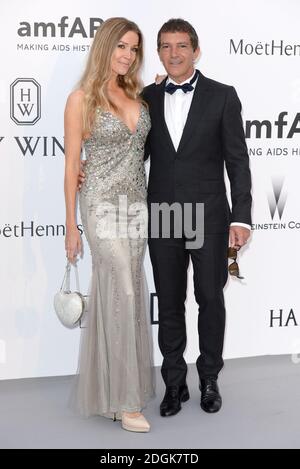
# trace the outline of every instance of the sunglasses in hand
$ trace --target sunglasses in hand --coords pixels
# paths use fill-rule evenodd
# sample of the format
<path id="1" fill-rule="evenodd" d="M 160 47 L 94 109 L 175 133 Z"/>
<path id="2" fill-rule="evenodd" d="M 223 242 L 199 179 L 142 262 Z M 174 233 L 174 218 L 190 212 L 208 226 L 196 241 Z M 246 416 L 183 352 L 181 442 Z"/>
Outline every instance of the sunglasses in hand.
<path id="1" fill-rule="evenodd" d="M 229 247 L 228 249 L 227 258 L 233 260 L 233 262 L 228 266 L 228 270 L 230 274 L 230 275 L 234 276 L 240 279 L 244 279 L 244 277 L 240 276 L 238 263 L 237 262 L 237 255 L 239 248 Z"/>

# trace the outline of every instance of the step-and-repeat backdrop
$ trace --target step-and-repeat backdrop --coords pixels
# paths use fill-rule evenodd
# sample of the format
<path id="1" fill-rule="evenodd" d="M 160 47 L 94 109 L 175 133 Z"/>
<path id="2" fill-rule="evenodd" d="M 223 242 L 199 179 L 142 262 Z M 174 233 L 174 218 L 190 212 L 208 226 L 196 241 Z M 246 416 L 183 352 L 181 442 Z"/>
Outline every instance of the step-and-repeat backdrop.
<path id="1" fill-rule="evenodd" d="M 63 113 L 67 96 L 76 84 L 83 70 L 92 39 L 99 24 L 108 17 L 125 16 L 137 22 L 144 33 L 145 45 L 144 83 L 149 85 L 163 69 L 156 52 L 156 35 L 162 23 L 171 17 L 183 17 L 192 23 L 198 32 L 202 51 L 197 67 L 208 77 L 235 86 L 243 105 L 243 116 L 253 178 L 253 228 L 251 241 L 240 255 L 240 268 L 245 280 L 229 279 L 225 291 L 227 310 L 227 324 L 224 356 L 229 358 L 271 354 L 291 354 L 296 365 L 300 348 L 300 247 L 300 42 L 299 29 L 300 3 L 296 0 L 254 0 L 250 3 L 242 0 L 192 0 L 184 6 L 180 0 L 153 0 L 149 2 L 113 0 L 109 2 L 69 0 L 54 2 L 4 0 L 1 5 L 0 30 L 1 65 L 0 84 L 0 149 L 1 155 L 0 216 L 0 377 L 4 379 L 69 374 L 76 371 L 80 330 L 66 330 L 58 321 L 53 310 L 53 295 L 60 287 L 66 262 L 64 247 L 65 213 L 63 188 L 64 153 Z M 186 355 L 187 362 L 194 362 L 198 353 L 197 324 L 197 308 L 193 295 L 191 267 L 187 305 L 188 345 Z M 160 365 L 161 357 L 157 344 L 157 304 L 148 254 L 145 262 L 151 298 L 155 363 Z M 83 292 L 87 292 L 91 273 L 90 253 L 85 239 L 85 256 L 79 263 L 79 273 Z"/>

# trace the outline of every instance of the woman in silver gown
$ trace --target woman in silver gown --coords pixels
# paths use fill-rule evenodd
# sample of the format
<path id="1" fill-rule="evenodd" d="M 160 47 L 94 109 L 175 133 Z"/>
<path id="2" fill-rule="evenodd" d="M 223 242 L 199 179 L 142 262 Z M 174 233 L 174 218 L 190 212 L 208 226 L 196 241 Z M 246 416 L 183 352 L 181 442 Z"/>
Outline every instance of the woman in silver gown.
<path id="1" fill-rule="evenodd" d="M 65 111 L 65 146 L 66 254 L 70 262 L 75 262 L 77 254 L 82 253 L 82 243 L 76 222 L 76 193 L 82 143 L 86 152 L 85 179 L 79 195 L 80 212 L 84 231 L 92 255 L 92 276 L 90 285 L 87 318 L 87 327 L 82 329 L 78 374 L 72 396 L 72 403 L 82 415 L 99 415 L 121 420 L 124 430 L 147 432 L 151 428 L 141 411 L 153 394 L 151 338 L 146 284 L 143 267 L 143 261 L 146 245 L 147 227 L 146 183 L 143 157 L 145 140 L 150 129 L 150 117 L 146 106 L 139 97 L 141 86 L 138 77 L 143 55 L 143 44 L 141 32 L 134 23 L 123 18 L 111 18 L 101 25 L 95 36 L 85 71 L 78 87 L 68 98 Z"/>

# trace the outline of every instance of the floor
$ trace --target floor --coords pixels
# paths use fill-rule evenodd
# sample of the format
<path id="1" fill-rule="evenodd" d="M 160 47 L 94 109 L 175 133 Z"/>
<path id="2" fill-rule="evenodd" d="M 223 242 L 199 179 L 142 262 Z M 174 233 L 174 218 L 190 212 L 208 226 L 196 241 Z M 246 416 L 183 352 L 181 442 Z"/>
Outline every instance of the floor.
<path id="1" fill-rule="evenodd" d="M 164 386 L 161 379 L 159 369 L 156 369 L 157 377 L 157 395 L 144 412 L 151 424 L 151 432 L 147 434 L 136 434 L 122 430 L 119 422 L 115 422 L 99 417 L 84 419 L 72 414 L 67 405 L 72 376 L 0 381 L 0 448 L 128 448 L 166 449 L 239 448 L 300 448 L 300 365 L 294 364 L 290 356 L 267 356 L 261 357 L 227 360 L 219 380 L 223 403 L 222 410 L 217 414 L 209 415 L 200 410 L 197 372 L 194 365 L 189 365 L 188 384 L 190 389 L 191 399 L 183 405 L 182 411 L 174 417 L 162 418 L 159 414 L 159 404 L 164 392 Z"/>

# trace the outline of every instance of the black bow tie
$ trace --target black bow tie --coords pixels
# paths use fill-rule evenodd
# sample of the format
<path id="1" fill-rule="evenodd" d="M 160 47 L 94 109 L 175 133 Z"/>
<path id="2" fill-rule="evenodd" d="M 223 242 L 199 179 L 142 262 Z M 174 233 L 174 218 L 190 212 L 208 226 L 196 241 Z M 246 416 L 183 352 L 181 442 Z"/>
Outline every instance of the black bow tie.
<path id="1" fill-rule="evenodd" d="M 172 82 L 168 83 L 169 84 L 165 86 L 165 92 L 170 93 L 168 94 L 173 94 L 176 90 L 180 89 L 185 93 L 189 91 L 191 91 L 195 88 L 192 85 L 198 77 L 199 73 L 199 72 L 197 69 L 196 72 L 193 78 L 191 79 L 189 83 L 185 83 L 182 85 L 176 85 L 173 83 Z"/>

